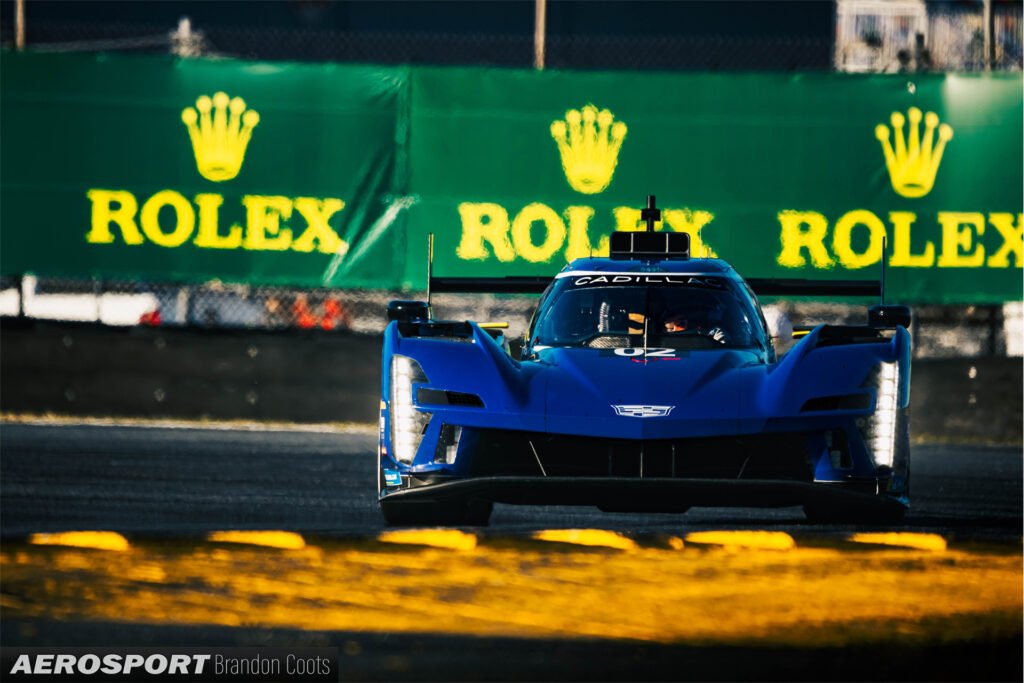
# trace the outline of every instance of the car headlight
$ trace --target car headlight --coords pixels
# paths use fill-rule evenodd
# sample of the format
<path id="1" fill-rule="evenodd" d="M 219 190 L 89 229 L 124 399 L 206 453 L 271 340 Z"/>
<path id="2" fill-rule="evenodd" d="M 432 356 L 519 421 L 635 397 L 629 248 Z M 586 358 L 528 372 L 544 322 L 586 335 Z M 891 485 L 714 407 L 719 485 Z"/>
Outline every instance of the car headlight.
<path id="1" fill-rule="evenodd" d="M 391 432 L 392 454 L 398 461 L 408 464 L 413 462 L 431 417 L 430 413 L 417 410 L 413 403 L 413 384 L 429 382 L 420 364 L 411 358 L 395 354 L 392 358 L 391 369 Z"/>
<path id="2" fill-rule="evenodd" d="M 894 459 L 896 431 L 899 400 L 899 364 L 895 363 L 881 363 L 871 377 L 876 391 L 876 405 L 874 414 L 866 421 L 864 432 L 865 439 L 871 451 L 876 467 L 892 467 Z"/>

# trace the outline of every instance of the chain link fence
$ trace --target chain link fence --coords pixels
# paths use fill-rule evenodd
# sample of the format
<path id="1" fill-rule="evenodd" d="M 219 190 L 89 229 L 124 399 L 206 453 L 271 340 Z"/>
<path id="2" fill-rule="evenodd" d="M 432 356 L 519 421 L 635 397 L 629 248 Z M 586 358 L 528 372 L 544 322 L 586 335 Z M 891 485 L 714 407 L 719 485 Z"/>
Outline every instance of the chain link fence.
<path id="1" fill-rule="evenodd" d="M 263 27 L 198 27 L 186 18 L 175 28 L 146 24 L 75 22 L 39 22 L 28 25 L 27 45 L 35 51 L 114 51 L 148 53 L 173 53 L 182 56 L 228 57 L 255 60 L 326 61 L 389 64 L 472 65 L 529 68 L 534 65 L 533 35 L 384 32 L 348 32 L 311 29 Z M 824 70 L 830 68 L 833 48 L 831 36 L 760 36 L 756 37 L 651 35 L 647 36 L 549 36 L 546 41 L 546 67 L 560 69 L 723 70 Z M 8 25 L 0 31 L 0 40 L 6 46 L 13 44 L 13 33 Z"/>
<path id="2" fill-rule="evenodd" d="M 545 63 L 548 68 L 571 69 L 700 70 L 756 70 L 760 71 L 837 70 L 865 72 L 974 71 L 987 69 L 983 2 L 923 2 L 919 0 L 838 0 L 832 34 L 825 25 L 818 35 L 749 33 L 696 35 L 649 32 L 642 35 L 579 35 L 555 32 L 546 37 Z M 121 21 L 63 21 L 47 17 L 26 22 L 26 44 L 36 51 L 121 51 L 264 60 L 328 61 L 395 64 L 476 65 L 529 68 L 534 62 L 534 36 L 526 33 L 470 33 L 415 31 L 340 31 L 316 27 L 200 25 L 183 17 L 177 26 Z M 1020 2 L 994 2 L 991 6 L 991 69 L 1019 71 L 1022 67 L 1022 8 Z M 7 48 L 14 44 L 14 28 L 8 20 L 0 25 L 0 41 Z"/>
<path id="3" fill-rule="evenodd" d="M 63 321 L 94 322 L 117 326 L 141 325 L 262 330 L 313 330 L 380 334 L 386 325 L 385 313 L 388 300 L 424 297 L 425 292 L 374 291 L 253 286 L 215 282 L 200 284 L 160 284 L 124 281 L 41 278 L 29 275 L 19 279 L 0 278 L 0 315 Z M 914 308 L 914 352 L 916 357 L 971 357 L 1023 355 L 1024 313 L 1020 304 L 1001 306 L 923 306 Z M 509 322 L 509 338 L 523 337 L 537 302 L 537 296 L 440 294 L 431 298 L 435 316 L 440 319 Z M 766 303 L 765 314 L 781 354 L 795 343 L 790 334 L 794 326 L 817 324 L 865 324 L 865 305 L 783 301 Z"/>
<path id="4" fill-rule="evenodd" d="M 388 301 L 425 296 L 422 292 L 255 286 L 214 281 L 201 284 L 174 284 L 92 279 L 48 278 L 27 275 L 22 278 L 0 278 L 0 315 L 64 321 L 93 322 L 116 326 L 149 325 L 262 330 L 289 329 L 309 329 L 363 333 L 381 333 L 386 325 L 385 312 Z M 514 335 L 523 335 L 537 297 L 526 296 L 458 295 L 444 294 L 433 297 L 435 312 L 442 318 L 509 321 Z"/>

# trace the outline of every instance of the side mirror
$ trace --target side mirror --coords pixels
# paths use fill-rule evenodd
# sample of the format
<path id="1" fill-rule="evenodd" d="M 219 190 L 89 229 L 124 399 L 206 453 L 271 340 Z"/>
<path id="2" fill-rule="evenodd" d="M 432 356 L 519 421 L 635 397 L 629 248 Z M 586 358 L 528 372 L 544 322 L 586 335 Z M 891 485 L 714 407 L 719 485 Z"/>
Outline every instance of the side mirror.
<path id="1" fill-rule="evenodd" d="M 911 309 L 907 306 L 891 305 L 878 305 L 871 307 L 868 311 L 868 326 L 875 328 L 895 328 L 899 326 L 910 329 L 912 317 Z"/>
<path id="2" fill-rule="evenodd" d="M 388 303 L 387 310 L 387 321 L 393 321 L 406 322 L 414 320 L 429 320 L 431 316 L 430 313 L 430 308 L 426 302 L 421 301 L 399 300 L 393 300 Z"/>

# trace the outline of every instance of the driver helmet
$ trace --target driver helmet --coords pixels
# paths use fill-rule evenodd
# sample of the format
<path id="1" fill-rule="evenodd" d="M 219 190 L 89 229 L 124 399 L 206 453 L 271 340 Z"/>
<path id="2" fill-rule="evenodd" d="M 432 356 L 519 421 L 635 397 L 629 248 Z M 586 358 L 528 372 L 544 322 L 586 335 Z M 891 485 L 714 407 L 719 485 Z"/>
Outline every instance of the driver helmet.
<path id="1" fill-rule="evenodd" d="M 681 310 L 671 311 L 666 314 L 663 320 L 663 328 L 666 333 L 679 333 L 691 330 L 697 330 L 706 329 L 708 325 L 708 311 L 700 308 L 692 308 L 688 310 Z"/>
<path id="2" fill-rule="evenodd" d="M 666 333 L 676 333 L 683 332 L 691 328 L 691 317 L 689 313 L 681 312 L 667 314 L 663 322 L 663 326 Z"/>

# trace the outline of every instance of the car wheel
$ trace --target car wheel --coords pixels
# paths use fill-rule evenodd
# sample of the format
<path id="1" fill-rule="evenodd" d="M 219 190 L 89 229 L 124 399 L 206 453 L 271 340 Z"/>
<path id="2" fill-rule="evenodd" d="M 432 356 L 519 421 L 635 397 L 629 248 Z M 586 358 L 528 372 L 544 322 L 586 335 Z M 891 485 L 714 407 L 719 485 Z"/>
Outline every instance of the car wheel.
<path id="1" fill-rule="evenodd" d="M 493 502 L 473 499 L 469 500 L 438 502 L 433 501 L 401 502 L 385 500 L 380 501 L 381 512 L 389 526 L 487 526 L 493 507 Z"/>
<path id="2" fill-rule="evenodd" d="M 465 520 L 465 524 L 472 526 L 488 526 L 490 517 L 493 510 L 493 502 L 475 499 L 466 502 Z"/>
<path id="3" fill-rule="evenodd" d="M 687 512 L 691 507 L 687 505 L 676 505 L 660 503 L 634 503 L 630 504 L 603 504 L 598 506 L 599 510 L 606 513 L 665 513 L 682 514 Z"/>

